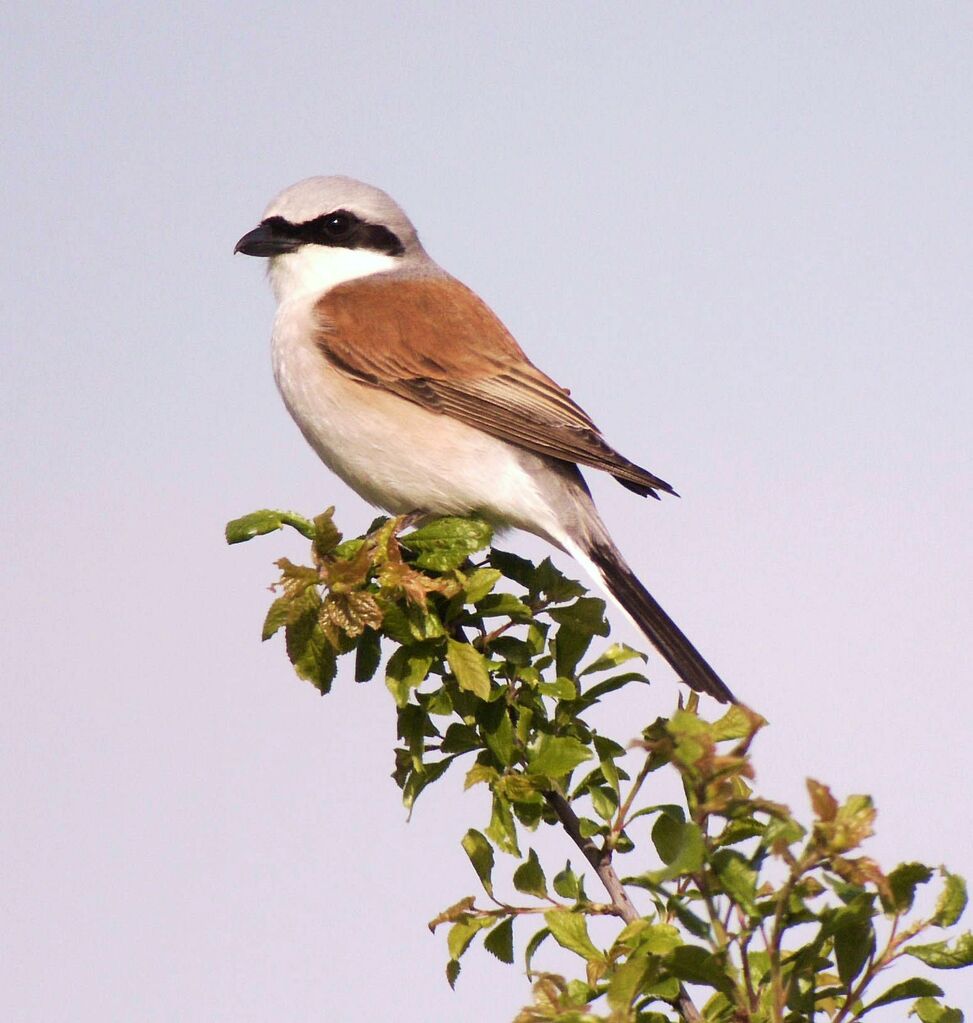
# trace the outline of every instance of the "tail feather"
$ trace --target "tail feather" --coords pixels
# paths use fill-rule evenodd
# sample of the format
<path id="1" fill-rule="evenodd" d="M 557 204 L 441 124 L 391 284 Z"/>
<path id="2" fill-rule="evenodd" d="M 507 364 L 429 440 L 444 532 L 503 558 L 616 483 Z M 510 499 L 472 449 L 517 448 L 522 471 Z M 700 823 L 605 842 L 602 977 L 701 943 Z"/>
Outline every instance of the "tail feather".
<path id="1" fill-rule="evenodd" d="M 586 541 L 584 548 L 575 541 L 570 542 L 570 553 L 596 578 L 601 580 L 608 593 L 632 621 L 645 635 L 683 681 L 693 689 L 708 694 L 722 703 L 737 702 L 731 691 L 629 568 L 615 546 L 606 535 Z"/>

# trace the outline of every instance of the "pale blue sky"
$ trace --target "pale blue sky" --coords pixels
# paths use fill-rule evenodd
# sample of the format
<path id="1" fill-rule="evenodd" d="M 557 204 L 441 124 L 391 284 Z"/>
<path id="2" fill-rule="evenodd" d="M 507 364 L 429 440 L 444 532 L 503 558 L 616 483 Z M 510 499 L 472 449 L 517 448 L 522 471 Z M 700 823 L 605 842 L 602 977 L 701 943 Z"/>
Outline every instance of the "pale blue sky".
<path id="1" fill-rule="evenodd" d="M 66 5 L 15 3 L 0 16 L 5 243 L 0 249 L 3 409 L 0 457 L 6 521 L 2 581 L 2 1018 L 16 1021 L 257 1021 L 384 1018 L 393 999 L 398 1020 L 504 1021 L 527 997 L 527 983 L 483 953 L 470 957 L 455 995 L 443 982 L 444 944 L 423 922 L 476 885 L 458 839 L 487 812 L 481 794 L 460 794 L 459 778 L 424 799 L 408 827 L 389 776 L 395 717 L 384 687 L 342 680 L 326 701 L 293 678 L 279 644 L 258 643 L 274 557 L 301 549 L 282 537 L 228 550 L 221 541 L 224 520 L 265 504 L 313 513 L 332 502 L 349 531 L 365 526 L 372 514 L 317 463 L 278 401 L 267 358 L 272 302 L 257 262 L 230 254 L 275 191 L 307 174 L 346 172 L 388 189 L 412 215 L 431 254 L 491 302 L 537 363 L 570 388 L 615 445 L 677 486 L 683 499 L 646 503 L 609 481 L 591 480 L 604 515 L 634 566 L 738 694 L 773 720 L 756 752 L 767 794 L 803 805 L 806 774 L 877 797 L 880 860 L 919 858 L 973 874 L 970 826 L 971 337 L 973 333 L 973 7 L 959 4 L 560 4 Z M 658 665 L 659 684 L 615 712 L 619 736 L 673 706 L 674 689 Z M 973 981 L 948 976 L 954 1004 L 973 1007 Z"/>

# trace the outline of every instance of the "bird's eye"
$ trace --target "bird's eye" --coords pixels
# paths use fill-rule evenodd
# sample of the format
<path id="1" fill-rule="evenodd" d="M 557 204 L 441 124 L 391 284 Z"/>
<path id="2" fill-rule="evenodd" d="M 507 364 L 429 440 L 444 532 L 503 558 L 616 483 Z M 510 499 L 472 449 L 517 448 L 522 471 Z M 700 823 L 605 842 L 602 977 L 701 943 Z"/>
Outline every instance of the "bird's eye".
<path id="1" fill-rule="evenodd" d="M 324 230 L 331 236 L 336 237 L 346 234 L 351 229 L 353 222 L 352 217 L 346 213 L 342 212 L 337 212 L 326 216 L 323 221 Z"/>

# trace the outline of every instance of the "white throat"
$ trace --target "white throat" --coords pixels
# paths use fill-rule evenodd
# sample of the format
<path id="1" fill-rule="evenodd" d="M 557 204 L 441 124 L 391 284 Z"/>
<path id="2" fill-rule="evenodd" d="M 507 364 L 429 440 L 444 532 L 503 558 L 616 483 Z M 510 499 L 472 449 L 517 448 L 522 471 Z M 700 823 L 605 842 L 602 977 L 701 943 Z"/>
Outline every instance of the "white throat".
<path id="1" fill-rule="evenodd" d="M 269 262 L 268 273 L 276 299 L 280 303 L 312 294 L 319 295 L 342 283 L 376 273 L 393 269 L 402 263 L 400 258 L 368 249 L 346 249 L 321 245 L 308 244 L 293 252 L 272 257 Z"/>

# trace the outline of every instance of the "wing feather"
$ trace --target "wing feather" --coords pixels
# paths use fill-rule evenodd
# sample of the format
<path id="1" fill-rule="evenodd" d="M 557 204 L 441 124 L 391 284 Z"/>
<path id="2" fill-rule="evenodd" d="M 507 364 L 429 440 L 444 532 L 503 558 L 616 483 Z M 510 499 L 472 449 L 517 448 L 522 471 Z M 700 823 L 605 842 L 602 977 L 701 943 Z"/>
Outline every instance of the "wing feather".
<path id="1" fill-rule="evenodd" d="M 322 297 L 317 308 L 319 327 L 316 339 L 319 349 L 337 370 L 365 385 L 383 389 L 437 413 L 449 415 L 487 433 L 546 456 L 603 470 L 640 494 L 657 496 L 656 489 L 675 493 L 667 483 L 620 455 L 606 443 L 590 417 L 570 397 L 569 393 L 535 367 L 497 317 L 471 290 L 449 276 L 414 276 L 380 274 L 339 285 Z"/>

